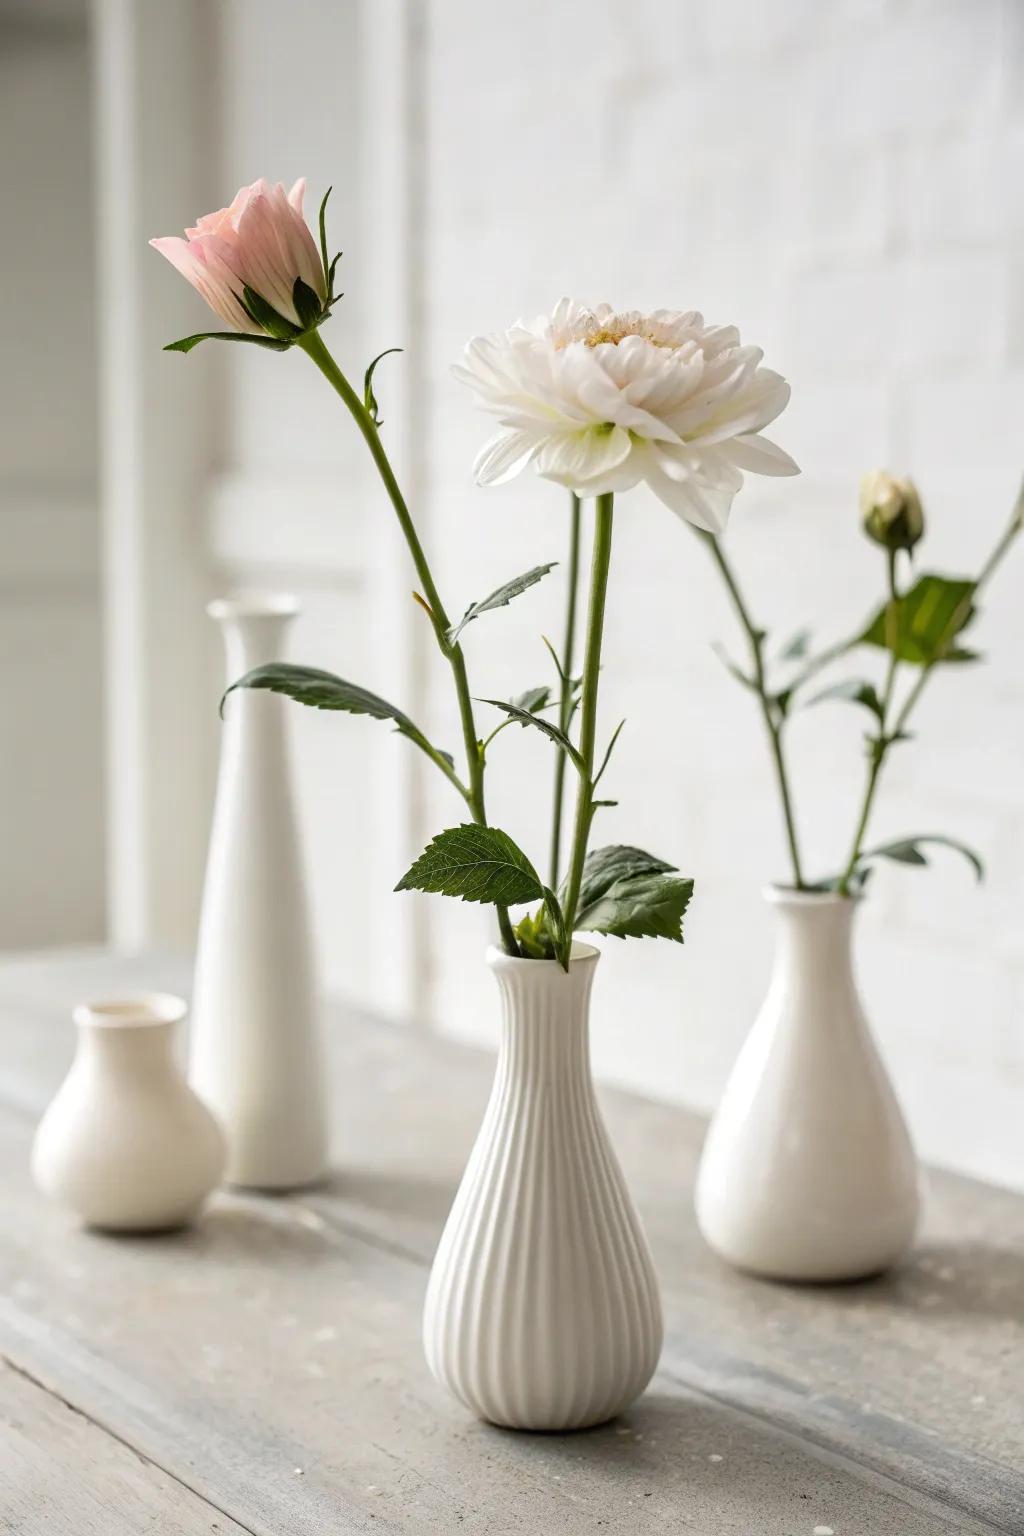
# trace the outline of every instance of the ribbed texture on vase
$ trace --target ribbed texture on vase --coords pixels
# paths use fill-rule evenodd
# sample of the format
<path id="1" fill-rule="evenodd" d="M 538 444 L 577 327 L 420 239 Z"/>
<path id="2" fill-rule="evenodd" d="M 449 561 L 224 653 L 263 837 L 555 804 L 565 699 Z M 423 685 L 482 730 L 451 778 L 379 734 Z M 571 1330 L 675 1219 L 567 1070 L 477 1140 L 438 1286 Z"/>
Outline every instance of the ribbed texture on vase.
<path id="1" fill-rule="evenodd" d="M 504 1426 L 542 1430 L 569 1429 L 599 1423 L 622 1411 L 646 1386 L 657 1364 L 662 1340 L 661 1302 L 648 1247 L 595 1102 L 589 1067 L 588 1007 L 597 952 L 582 946 L 568 976 L 552 963 L 491 959 L 504 1005 L 502 1045 L 490 1102 L 439 1246 L 429 1281 L 424 1318 L 424 1346 L 433 1375 L 481 1417 Z"/>

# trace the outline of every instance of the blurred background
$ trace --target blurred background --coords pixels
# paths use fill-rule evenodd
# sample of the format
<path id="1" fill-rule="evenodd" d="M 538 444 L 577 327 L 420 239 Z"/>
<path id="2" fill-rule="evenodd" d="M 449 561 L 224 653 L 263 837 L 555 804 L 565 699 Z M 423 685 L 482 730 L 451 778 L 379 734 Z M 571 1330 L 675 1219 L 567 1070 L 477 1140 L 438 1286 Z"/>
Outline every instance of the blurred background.
<path id="1" fill-rule="evenodd" d="M 971 574 L 1007 518 L 1024 462 L 1024 2 L 1016 0 L 537 0 L 502 6 L 431 0 L 0 0 L 0 275 L 5 300 L 0 388 L 0 951 L 86 943 L 186 949 L 194 938 L 216 768 L 223 661 L 204 602 L 239 587 L 294 591 L 303 603 L 290 658 L 334 669 L 392 699 L 449 746 L 459 742 L 446 671 L 434 657 L 389 508 L 334 397 L 303 356 L 209 346 L 184 359 L 160 346 L 208 323 L 200 300 L 149 247 L 258 177 L 309 180 L 308 212 L 331 182 L 330 245 L 346 251 L 329 343 L 353 378 L 385 346 L 403 346 L 377 373 L 385 433 L 453 613 L 529 565 L 564 558 L 568 498 L 532 477 L 482 492 L 469 469 L 489 426 L 448 371 L 466 338 L 550 308 L 561 294 L 622 307 L 694 307 L 741 330 L 793 384 L 793 402 L 772 433 L 804 468 L 798 481 L 750 479 L 735 504 L 728 542 L 761 622 L 780 640 L 807 623 L 821 642 L 846 634 L 880 599 L 883 559 L 858 532 L 857 477 L 877 465 L 916 477 L 930 518 L 929 567 Z M 605 729 L 628 718 L 610 775 L 602 839 L 646 845 L 698 879 L 684 947 L 608 942 L 596 999 L 595 1061 L 602 1076 L 700 1109 L 712 1106 L 767 986 L 774 935 L 759 888 L 785 872 L 781 826 L 758 715 L 710 651 L 714 639 L 742 653 L 718 580 L 688 528 L 641 490 L 620 504 L 602 699 Z M 925 1157 L 1024 1187 L 1024 616 L 1024 549 L 999 573 L 973 637 L 987 660 L 938 678 L 878 802 L 876 836 L 942 830 L 977 846 L 989 869 L 982 888 L 952 856 L 928 871 L 881 870 L 860 921 L 859 959 L 864 998 Z M 390 893 L 415 853 L 461 809 L 406 744 L 372 721 L 289 711 L 323 977 L 329 992 L 421 1027 L 493 1044 L 497 1001 L 480 959 L 488 915 L 451 901 Z M 791 731 L 800 820 L 812 870 L 834 870 L 851 839 L 863 771 L 859 712 L 835 706 L 802 714 Z M 541 633 L 559 633 L 564 592 L 560 572 L 465 637 L 474 692 L 500 697 L 549 680 Z M 543 859 L 553 760 L 539 736 L 504 732 L 488 790 L 492 817 Z"/>

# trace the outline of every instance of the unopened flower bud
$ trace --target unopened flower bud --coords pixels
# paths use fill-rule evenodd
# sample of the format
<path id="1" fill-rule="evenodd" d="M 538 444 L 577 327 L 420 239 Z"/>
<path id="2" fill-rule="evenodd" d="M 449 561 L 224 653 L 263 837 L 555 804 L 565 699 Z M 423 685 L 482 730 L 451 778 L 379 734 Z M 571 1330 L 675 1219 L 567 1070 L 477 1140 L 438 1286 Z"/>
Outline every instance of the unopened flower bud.
<path id="1" fill-rule="evenodd" d="M 924 518 L 920 499 L 914 483 L 907 477 L 896 477 L 883 470 L 876 470 L 863 475 L 860 485 L 860 506 L 864 529 L 869 538 L 891 551 L 911 551 L 924 534 Z"/>

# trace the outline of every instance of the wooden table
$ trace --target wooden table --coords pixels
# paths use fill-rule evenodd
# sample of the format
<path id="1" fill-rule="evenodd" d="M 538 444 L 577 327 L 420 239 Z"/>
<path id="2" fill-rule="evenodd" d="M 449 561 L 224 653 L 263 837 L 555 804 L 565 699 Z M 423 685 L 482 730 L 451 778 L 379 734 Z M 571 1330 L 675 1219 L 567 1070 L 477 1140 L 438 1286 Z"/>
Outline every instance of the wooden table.
<path id="1" fill-rule="evenodd" d="M 188 969 L 170 959 L 130 960 L 83 952 L 0 965 L 0 1141 L 6 1198 L 0 1242 L 0 1529 L 28 1536 L 198 1535 L 311 1536 L 355 1532 L 504 1533 L 695 1532 L 710 1536 L 918 1536 L 941 1532 L 1024 1532 L 1024 1200 L 962 1178 L 935 1174 L 924 1235 L 913 1259 L 888 1279 L 842 1287 L 781 1287 L 734 1275 L 707 1252 L 695 1231 L 690 1192 L 703 1125 L 699 1117 L 610 1091 L 602 1095 L 611 1132 L 647 1224 L 666 1295 L 667 1337 L 662 1365 L 649 1393 L 620 1422 L 575 1436 L 526 1436 L 480 1425 L 433 1383 L 423 1363 L 418 1330 L 428 1263 L 487 1096 L 493 1062 L 485 1054 L 338 1011 L 331 1027 L 337 1170 L 323 1188 L 288 1199 L 220 1194 L 193 1232 L 119 1240 L 83 1231 L 35 1194 L 26 1171 L 32 1128 L 70 1059 L 72 1002 L 143 987 L 184 988 Z"/>

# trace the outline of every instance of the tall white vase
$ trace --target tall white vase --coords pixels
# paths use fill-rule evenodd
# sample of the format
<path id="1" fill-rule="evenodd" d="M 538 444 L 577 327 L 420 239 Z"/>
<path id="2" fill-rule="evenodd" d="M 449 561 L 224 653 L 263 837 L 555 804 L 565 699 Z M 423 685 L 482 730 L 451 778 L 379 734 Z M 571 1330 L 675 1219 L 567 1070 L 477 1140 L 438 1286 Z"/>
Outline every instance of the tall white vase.
<path id="1" fill-rule="evenodd" d="M 32 1172 L 39 1189 L 76 1212 L 86 1224 L 113 1231 L 146 1231 L 177 1227 L 191 1220 L 221 1177 L 225 1155 L 223 1137 L 212 1115 L 186 1083 L 173 1055 L 174 1033 L 187 1008 L 181 998 L 149 993 L 142 997 L 78 1006 L 73 1012 L 78 1034 L 75 1056 L 68 1074 L 40 1122 L 33 1144 Z"/>
<path id="2" fill-rule="evenodd" d="M 226 700 L 220 769 L 205 885 L 195 979 L 189 1080 L 222 1122 L 228 1141 L 227 1181 L 250 1188 L 283 1189 L 310 1184 L 325 1172 L 328 1156 L 324 1065 L 304 882 L 284 729 L 287 700 L 265 691 L 238 690 Z M 285 628 L 299 610 L 291 597 L 254 597 L 213 602 L 208 610 L 224 632 L 229 684 L 254 667 L 280 659 Z"/>
<path id="3" fill-rule="evenodd" d="M 699 1227 L 710 1246 L 735 1266 L 771 1278 L 801 1281 L 838 1281 L 866 1276 L 892 1266 L 911 1245 L 918 1219 L 920 1175 L 907 1127 L 868 1026 L 854 981 L 851 951 L 853 921 L 860 902 L 839 896 L 770 888 L 764 894 L 777 912 L 780 926 L 774 973 L 764 1006 L 741 1051 L 709 1129 L 698 1173 L 695 1202 Z"/>
<path id="4" fill-rule="evenodd" d="M 662 1340 L 661 1299 L 647 1243 L 600 1116 L 590 1074 L 588 1020 L 591 987 L 599 953 L 577 943 L 568 975 L 554 962 L 513 959 L 492 948 L 487 956 L 501 993 L 503 1016 L 500 1056 L 489 1105 L 434 1259 L 425 1302 L 424 1346 L 433 1375 L 477 1415 L 498 1425 L 531 1430 L 567 1430 L 603 1422 L 623 1410 L 643 1391 L 657 1366 Z"/>

